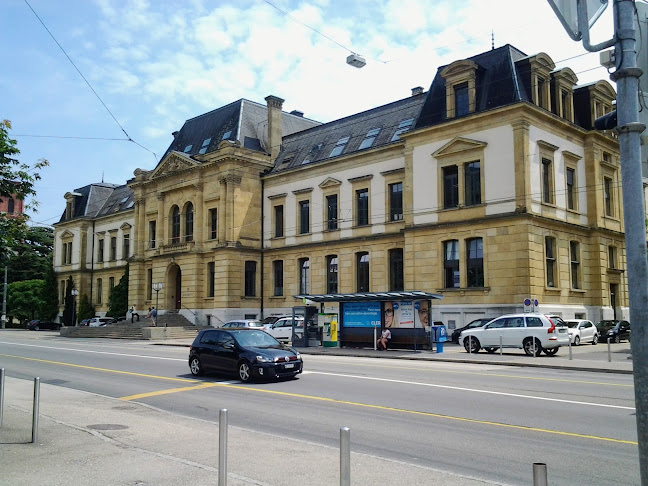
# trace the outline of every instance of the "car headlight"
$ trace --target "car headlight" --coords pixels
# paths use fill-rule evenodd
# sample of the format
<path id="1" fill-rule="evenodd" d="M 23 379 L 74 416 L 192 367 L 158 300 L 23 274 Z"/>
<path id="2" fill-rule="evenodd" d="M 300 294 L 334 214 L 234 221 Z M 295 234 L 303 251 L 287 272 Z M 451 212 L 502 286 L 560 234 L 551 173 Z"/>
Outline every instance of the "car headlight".
<path id="1" fill-rule="evenodd" d="M 300 360 L 301 358 L 301 356 L 299 352 L 295 351 L 297 360 Z"/>
<path id="2" fill-rule="evenodd" d="M 272 358 L 260 355 L 257 355 L 256 357 L 256 361 L 262 363 L 268 362 L 272 362 L 273 360 Z"/>

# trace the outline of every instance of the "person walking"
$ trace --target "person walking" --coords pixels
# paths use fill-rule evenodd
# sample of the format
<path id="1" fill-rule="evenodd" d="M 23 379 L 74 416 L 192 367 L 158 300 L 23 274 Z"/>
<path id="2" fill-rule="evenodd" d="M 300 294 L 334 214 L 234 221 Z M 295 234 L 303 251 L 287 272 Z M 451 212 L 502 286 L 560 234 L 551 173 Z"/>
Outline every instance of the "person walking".
<path id="1" fill-rule="evenodd" d="M 139 314 L 136 309 L 134 304 L 129 311 L 131 314 L 131 321 L 132 323 L 135 322 L 135 316 L 137 316 L 137 320 L 139 323 L 140 318 Z"/>
<path id="2" fill-rule="evenodd" d="M 151 312 L 151 317 L 153 322 L 153 326 L 156 327 L 157 325 L 156 319 L 157 315 L 157 311 L 155 307 L 152 307 Z"/>

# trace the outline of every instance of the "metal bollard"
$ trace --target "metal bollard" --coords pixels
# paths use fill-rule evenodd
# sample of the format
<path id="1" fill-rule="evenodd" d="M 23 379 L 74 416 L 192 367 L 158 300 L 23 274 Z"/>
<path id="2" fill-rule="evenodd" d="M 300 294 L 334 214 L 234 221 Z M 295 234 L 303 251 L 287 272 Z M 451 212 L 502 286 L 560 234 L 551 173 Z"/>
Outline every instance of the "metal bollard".
<path id="1" fill-rule="evenodd" d="M 569 360 L 572 360 L 572 352 L 571 337 L 569 337 L 569 344 L 568 342 L 569 350 Z"/>
<path id="2" fill-rule="evenodd" d="M 36 443 L 38 439 L 38 428 L 39 408 L 40 386 L 40 378 L 36 377 L 34 380 L 34 392 L 33 411 L 32 434 L 32 443 Z"/>
<path id="3" fill-rule="evenodd" d="M 219 445 L 218 486 L 227 486 L 227 409 L 221 409 L 219 413 Z"/>
<path id="4" fill-rule="evenodd" d="M 472 352 L 472 335 L 469 335 L 469 349 L 468 351 L 470 355 Z"/>
<path id="5" fill-rule="evenodd" d="M 610 340 L 610 336 L 607 337 L 607 342 L 608 358 L 608 362 L 611 362 L 611 349 Z"/>
<path id="6" fill-rule="evenodd" d="M 5 368 L 0 368 L 0 427 L 2 427 L 3 419 L 3 412 L 4 396 Z"/>
<path id="7" fill-rule="evenodd" d="M 503 354 L 503 339 L 502 335 L 499 336 L 500 346 L 500 356 L 504 355 Z"/>
<path id="8" fill-rule="evenodd" d="M 350 486 L 350 430 L 347 426 L 340 429 L 340 486 Z"/>
<path id="9" fill-rule="evenodd" d="M 547 475 L 547 467 L 545 463 L 533 463 L 533 486 L 548 486 Z"/>

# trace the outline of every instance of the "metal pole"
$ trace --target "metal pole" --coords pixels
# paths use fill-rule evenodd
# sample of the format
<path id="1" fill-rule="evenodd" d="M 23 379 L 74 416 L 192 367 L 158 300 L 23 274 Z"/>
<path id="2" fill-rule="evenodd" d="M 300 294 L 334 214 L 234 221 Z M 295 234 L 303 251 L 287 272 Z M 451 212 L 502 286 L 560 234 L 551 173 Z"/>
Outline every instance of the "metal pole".
<path id="1" fill-rule="evenodd" d="M 472 352 L 472 335 L 469 335 L 469 349 L 468 351 L 470 355 Z"/>
<path id="2" fill-rule="evenodd" d="M 3 415 L 4 395 L 5 370 L 4 368 L 0 368 L 0 427 L 2 427 L 3 419 Z"/>
<path id="3" fill-rule="evenodd" d="M 502 335 L 499 336 L 500 346 L 500 356 L 504 355 L 503 354 L 503 339 Z"/>
<path id="4" fill-rule="evenodd" d="M 572 360 L 572 349 L 571 340 L 571 336 L 569 336 L 569 344 L 568 342 L 569 350 L 569 360 Z"/>
<path id="5" fill-rule="evenodd" d="M 350 486 L 350 430 L 347 426 L 340 429 L 340 486 Z"/>
<path id="6" fill-rule="evenodd" d="M 614 18 L 616 71 L 611 75 L 611 79 L 617 83 L 617 101 L 618 133 L 623 194 L 623 206 L 627 264 L 626 272 L 628 280 L 630 322 L 634 323 L 632 352 L 634 376 L 636 414 L 641 484 L 648 486 L 648 334 L 646 328 L 648 324 L 648 262 L 646 256 L 646 233 L 641 160 L 641 133 L 645 127 L 639 123 L 639 104 L 638 100 L 640 71 L 637 66 L 634 18 L 635 5 L 633 1 L 625 0 L 614 0 L 613 5 Z"/>
<path id="7" fill-rule="evenodd" d="M 547 467 L 545 463 L 533 463 L 533 486 L 548 486 L 547 473 Z"/>
<path id="8" fill-rule="evenodd" d="M 218 486 L 227 486 L 227 409 L 221 409 L 219 413 L 219 445 Z"/>
<path id="9" fill-rule="evenodd" d="M 39 409 L 40 387 L 40 378 L 36 377 L 34 380 L 34 389 L 33 410 L 32 433 L 32 443 L 36 443 L 38 439 L 38 427 Z"/>
<path id="10" fill-rule="evenodd" d="M 374 340 L 373 338 L 374 346 L 374 351 L 377 350 L 377 332 L 376 325 L 374 325 Z"/>
<path id="11" fill-rule="evenodd" d="M 7 267 L 5 264 L 4 273 L 4 280 L 3 293 L 2 312 L 0 326 L 1 329 L 5 329 L 6 315 L 7 288 Z"/>
<path id="12" fill-rule="evenodd" d="M 610 338 L 608 335 L 607 340 L 607 344 L 608 358 L 608 362 L 611 362 L 611 351 Z"/>

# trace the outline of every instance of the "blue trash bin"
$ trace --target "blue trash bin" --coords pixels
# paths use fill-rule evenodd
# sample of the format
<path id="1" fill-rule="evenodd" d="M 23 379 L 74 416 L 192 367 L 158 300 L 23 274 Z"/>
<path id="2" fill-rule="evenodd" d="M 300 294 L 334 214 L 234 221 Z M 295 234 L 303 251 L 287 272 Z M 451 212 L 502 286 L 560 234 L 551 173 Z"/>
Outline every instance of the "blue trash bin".
<path id="1" fill-rule="evenodd" d="M 443 344 L 447 339 L 447 331 L 445 325 L 435 325 L 431 327 L 431 336 L 432 340 L 436 345 L 436 349 L 437 353 L 443 353 Z"/>

